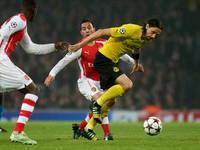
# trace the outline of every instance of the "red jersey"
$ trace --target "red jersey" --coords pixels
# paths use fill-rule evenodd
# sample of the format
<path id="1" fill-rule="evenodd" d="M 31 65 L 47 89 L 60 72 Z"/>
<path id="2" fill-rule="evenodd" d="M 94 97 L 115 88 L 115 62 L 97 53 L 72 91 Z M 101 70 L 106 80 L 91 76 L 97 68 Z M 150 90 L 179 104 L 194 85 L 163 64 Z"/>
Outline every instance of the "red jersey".
<path id="1" fill-rule="evenodd" d="M 93 80 L 98 81 L 100 80 L 100 76 L 99 75 L 96 71 L 93 66 L 93 61 L 95 57 L 96 52 L 105 44 L 106 40 L 102 39 L 98 38 L 100 39 L 95 40 L 95 44 L 93 46 L 89 46 L 87 45 L 82 48 L 81 49 L 81 57 L 79 58 L 78 59 L 79 66 L 81 70 L 81 72 L 79 76 L 79 79 L 83 78 L 84 76 L 88 78 L 91 78 Z M 81 39 L 80 43 L 82 41 Z"/>
<path id="2" fill-rule="evenodd" d="M 79 79 L 84 80 L 85 78 L 89 78 L 96 81 L 100 81 L 100 77 L 98 73 L 95 70 L 93 66 L 93 62 L 96 52 L 105 44 L 106 40 L 102 39 L 98 38 L 100 39 L 95 40 L 95 44 L 93 46 L 89 46 L 87 45 L 82 48 L 76 52 L 75 52 L 70 55 L 68 55 L 66 54 L 64 58 L 60 60 L 54 68 L 50 71 L 50 75 L 53 76 L 54 76 L 63 68 L 72 61 L 77 58 L 78 63 L 81 71 L 79 77 Z M 82 41 L 81 39 L 80 43 Z"/>

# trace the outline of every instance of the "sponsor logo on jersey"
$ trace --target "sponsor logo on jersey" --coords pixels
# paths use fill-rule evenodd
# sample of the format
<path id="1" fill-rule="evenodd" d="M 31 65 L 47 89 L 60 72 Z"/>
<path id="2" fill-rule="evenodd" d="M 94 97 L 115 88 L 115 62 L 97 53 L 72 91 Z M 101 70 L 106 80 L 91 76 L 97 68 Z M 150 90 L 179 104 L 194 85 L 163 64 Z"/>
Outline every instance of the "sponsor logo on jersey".
<path id="1" fill-rule="evenodd" d="M 119 68 L 118 67 L 114 67 L 113 70 L 114 72 L 118 72 L 119 70 Z"/>
<path id="2" fill-rule="evenodd" d="M 127 31 L 123 28 L 121 28 L 119 32 L 122 34 L 125 34 L 126 32 Z"/>
<path id="3" fill-rule="evenodd" d="M 91 89 L 92 92 L 95 92 L 96 90 L 95 86 L 94 88 L 93 86 Z"/>
<path id="4" fill-rule="evenodd" d="M 83 52 L 89 55 L 89 51 L 85 51 Z"/>
<path id="5" fill-rule="evenodd" d="M 26 80 L 30 80 L 31 79 L 27 76 L 29 75 L 25 75 L 24 77 Z"/>
<path id="6" fill-rule="evenodd" d="M 17 27 L 17 23 L 16 22 L 12 22 L 11 25 L 12 28 L 16 28 Z"/>

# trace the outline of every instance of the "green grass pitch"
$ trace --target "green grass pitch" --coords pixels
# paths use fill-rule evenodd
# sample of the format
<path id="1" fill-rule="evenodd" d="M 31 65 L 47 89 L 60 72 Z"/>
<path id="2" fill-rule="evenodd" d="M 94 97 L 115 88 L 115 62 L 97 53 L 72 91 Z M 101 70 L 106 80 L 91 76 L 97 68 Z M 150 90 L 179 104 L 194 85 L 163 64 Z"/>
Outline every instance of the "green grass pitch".
<path id="1" fill-rule="evenodd" d="M 43 121 L 29 121 L 25 127 L 25 131 L 30 139 L 35 139 L 38 143 L 37 145 L 24 145 L 20 143 L 12 143 L 9 138 L 15 126 L 15 122 L 2 122 L 0 125 L 9 131 L 6 133 L 0 133 L 0 149 L 3 150 L 67 150 L 200 150 L 200 123 L 163 123 L 163 130 L 159 135 L 155 136 L 150 136 L 146 134 L 143 130 L 143 122 L 131 123 L 132 122 L 124 123 L 117 123 L 111 122 L 110 125 L 111 133 L 113 134 L 114 140 L 112 141 L 103 141 L 103 131 L 100 125 L 99 125 L 93 130 L 101 140 L 99 141 L 90 141 L 82 137 L 80 139 L 76 140 L 72 138 L 73 132 L 71 126 L 72 123 L 79 123 L 79 122 Z"/>

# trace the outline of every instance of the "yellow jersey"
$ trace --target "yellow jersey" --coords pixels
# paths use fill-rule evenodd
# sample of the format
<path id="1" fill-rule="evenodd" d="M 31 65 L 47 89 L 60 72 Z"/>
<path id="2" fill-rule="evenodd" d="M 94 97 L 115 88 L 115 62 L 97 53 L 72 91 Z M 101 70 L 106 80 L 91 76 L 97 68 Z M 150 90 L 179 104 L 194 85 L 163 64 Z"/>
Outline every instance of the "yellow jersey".
<path id="1" fill-rule="evenodd" d="M 125 54 L 128 53 L 133 50 L 138 48 L 142 48 L 145 44 L 149 43 L 152 40 L 141 40 L 142 33 L 143 31 L 143 27 L 135 24 L 125 24 L 120 27 L 112 27 L 111 30 L 111 36 L 101 49 L 99 51 L 105 56 L 110 59 L 115 63 L 117 63 L 120 57 Z"/>

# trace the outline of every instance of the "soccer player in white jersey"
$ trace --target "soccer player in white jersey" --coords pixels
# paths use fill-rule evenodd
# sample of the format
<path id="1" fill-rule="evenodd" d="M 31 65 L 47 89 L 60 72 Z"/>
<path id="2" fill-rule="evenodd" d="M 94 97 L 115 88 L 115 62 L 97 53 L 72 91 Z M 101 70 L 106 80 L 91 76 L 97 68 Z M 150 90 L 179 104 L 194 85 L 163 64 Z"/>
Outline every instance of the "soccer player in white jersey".
<path id="1" fill-rule="evenodd" d="M 66 54 L 64 58 L 59 61 L 50 72 L 48 77 L 46 78 L 45 82 L 46 86 L 49 86 L 52 81 L 54 80 L 57 73 L 72 61 L 76 59 L 77 58 L 80 70 L 81 70 L 78 81 L 78 87 L 80 92 L 85 96 L 87 100 L 93 101 L 97 99 L 103 94 L 103 90 L 100 87 L 100 79 L 99 75 L 95 70 L 93 66 L 93 60 L 97 51 L 105 44 L 106 40 L 102 39 L 98 39 L 93 41 L 89 43 L 78 51 L 70 55 Z M 88 20 L 84 19 L 83 19 L 80 25 L 80 32 L 83 38 L 80 42 L 88 36 L 95 32 L 95 29 L 92 22 Z M 91 118 L 92 116 L 92 112 L 90 112 L 87 116 L 79 125 L 77 124 L 72 124 L 72 127 L 74 131 L 74 139 L 78 139 L 80 137 L 82 129 L 84 128 Z M 104 131 L 104 140 L 113 140 L 113 138 L 110 132 L 109 125 L 108 117 L 106 113 L 101 125 Z M 126 54 L 126 55 L 122 56 L 121 59 L 127 62 L 133 66 L 134 66 L 134 60 Z M 110 108 L 115 103 L 115 99 L 114 99 L 108 103 L 104 106 Z M 97 138 L 95 138 L 91 140 L 97 140 Z"/>
<path id="2" fill-rule="evenodd" d="M 22 105 L 18 120 L 17 121 L 16 126 L 9 139 L 13 142 L 19 142 L 25 144 L 35 145 L 37 142 L 28 138 L 25 133 L 24 130 L 25 125 L 32 113 L 34 109 L 35 104 L 38 99 L 39 90 L 30 77 L 19 68 L 12 63 L 9 57 L 10 53 L 14 50 L 19 42 L 23 48 L 27 53 L 32 54 L 46 54 L 55 51 L 56 49 L 60 49 L 65 50 L 69 43 L 65 42 L 60 42 L 53 44 L 36 44 L 32 42 L 27 32 L 27 23 L 32 22 L 35 15 L 37 11 L 37 3 L 33 0 L 23 0 L 22 5 L 20 9 L 22 12 L 10 18 L 1 26 L 0 31 L 0 101 L 2 107 L 3 101 L 3 92 L 9 92 L 13 90 L 17 90 L 25 95 Z"/>

